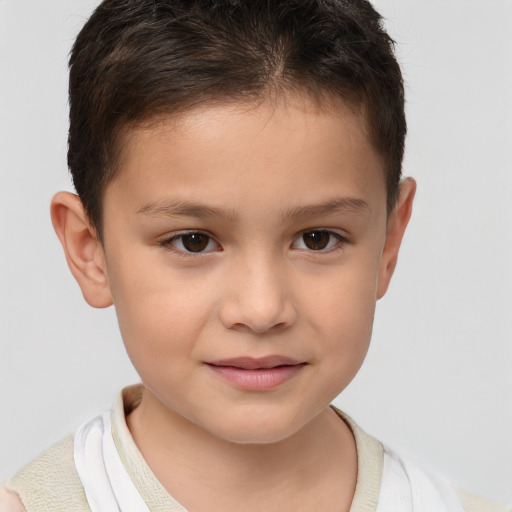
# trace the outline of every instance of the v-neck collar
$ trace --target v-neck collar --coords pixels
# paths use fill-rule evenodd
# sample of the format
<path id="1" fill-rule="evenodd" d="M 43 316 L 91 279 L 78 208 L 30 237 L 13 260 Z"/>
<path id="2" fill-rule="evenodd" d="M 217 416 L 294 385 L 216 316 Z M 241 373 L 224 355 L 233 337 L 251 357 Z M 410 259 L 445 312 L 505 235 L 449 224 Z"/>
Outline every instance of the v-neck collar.
<path id="1" fill-rule="evenodd" d="M 152 512 L 186 512 L 188 511 L 169 494 L 153 473 L 136 445 L 126 423 L 126 416 L 138 406 L 142 398 L 143 386 L 139 384 L 124 388 L 117 398 L 111 413 L 112 423 L 112 432 L 117 449 L 124 465 L 135 486 Z M 381 443 L 367 434 L 347 415 L 333 406 L 330 406 L 349 427 L 354 435 L 357 453 L 357 478 L 355 494 L 349 512 L 376 512 L 382 477 L 383 463 L 383 448 Z"/>

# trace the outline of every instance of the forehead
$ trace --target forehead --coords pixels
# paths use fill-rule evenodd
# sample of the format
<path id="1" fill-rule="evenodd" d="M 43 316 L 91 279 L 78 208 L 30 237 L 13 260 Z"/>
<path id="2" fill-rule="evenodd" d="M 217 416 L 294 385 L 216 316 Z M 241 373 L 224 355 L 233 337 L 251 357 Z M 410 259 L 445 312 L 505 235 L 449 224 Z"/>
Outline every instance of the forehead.
<path id="1" fill-rule="evenodd" d="M 179 200 L 188 200 L 190 196 L 207 201 L 214 206 L 243 209 L 248 197 L 257 193 L 262 201 L 280 201 L 298 205 L 308 201 L 324 201 L 329 199 L 329 191 L 336 185 L 338 195 L 365 196 L 374 202 L 385 203 L 385 179 L 382 159 L 371 143 L 362 114 L 357 110 L 338 103 L 320 105 L 303 97 L 288 97 L 256 104 L 222 104 L 206 105 L 179 115 L 163 116 L 143 125 L 126 130 L 121 141 L 121 156 L 117 175 L 109 187 L 122 191 L 125 198 L 138 202 L 166 200 L 170 194 Z"/>

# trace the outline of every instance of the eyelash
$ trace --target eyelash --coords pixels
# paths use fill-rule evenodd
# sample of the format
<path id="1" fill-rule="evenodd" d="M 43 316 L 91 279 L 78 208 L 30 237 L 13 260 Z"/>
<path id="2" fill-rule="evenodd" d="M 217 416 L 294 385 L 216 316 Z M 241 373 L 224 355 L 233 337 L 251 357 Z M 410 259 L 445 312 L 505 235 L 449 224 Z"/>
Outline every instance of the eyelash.
<path id="1" fill-rule="evenodd" d="M 196 252 L 178 248 L 173 245 L 174 242 L 181 240 L 183 245 L 183 238 L 188 235 L 201 235 L 207 237 L 208 241 L 205 249 L 212 243 L 217 244 L 215 245 L 220 246 L 211 235 L 205 232 L 197 230 L 189 230 L 180 232 L 160 241 L 159 244 L 162 247 L 167 250 L 175 252 L 181 256 L 188 257 L 198 257 L 202 255 L 207 254 L 214 251 L 211 250 L 207 251 L 202 250 Z"/>
<path id="2" fill-rule="evenodd" d="M 339 233 L 335 231 L 329 229 L 323 228 L 314 228 L 302 232 L 294 239 L 294 244 L 298 241 L 304 241 L 304 236 L 310 234 L 327 234 L 330 239 L 328 243 L 331 243 L 332 237 L 336 240 L 329 247 L 318 249 L 304 248 L 299 249 L 307 252 L 324 254 L 332 252 L 338 250 L 342 249 L 347 241 L 347 239 Z"/>
<path id="3" fill-rule="evenodd" d="M 198 257 L 217 251 L 211 250 L 190 251 L 185 248 L 183 249 L 175 247 L 173 243 L 180 240 L 183 246 L 183 238 L 188 235 L 202 235 L 208 239 L 205 249 L 212 243 L 220 247 L 220 244 L 209 234 L 205 232 L 197 230 L 190 230 L 177 233 L 159 242 L 160 246 L 167 250 L 173 251 L 181 256 L 188 257 Z M 324 254 L 342 249 L 347 241 L 345 237 L 338 233 L 329 229 L 320 228 L 316 228 L 303 231 L 296 237 L 292 243 L 292 247 L 300 240 L 304 241 L 304 236 L 310 234 L 319 233 L 328 235 L 330 239 L 328 243 L 331 243 L 332 238 L 337 240 L 328 247 L 319 249 L 303 248 L 299 248 L 298 250 L 314 253 Z"/>

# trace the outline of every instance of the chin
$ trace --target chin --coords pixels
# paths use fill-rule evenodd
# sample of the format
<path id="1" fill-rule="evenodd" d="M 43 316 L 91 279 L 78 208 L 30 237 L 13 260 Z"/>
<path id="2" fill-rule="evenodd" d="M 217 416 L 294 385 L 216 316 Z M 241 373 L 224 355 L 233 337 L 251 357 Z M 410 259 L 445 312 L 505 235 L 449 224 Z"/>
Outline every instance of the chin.
<path id="1" fill-rule="evenodd" d="M 303 426 L 297 423 L 296 418 L 277 417 L 271 414 L 267 418 L 256 410 L 251 414 L 245 414 L 238 418 L 234 417 L 224 416 L 222 424 L 218 424 L 209 429 L 212 434 L 229 442 L 242 445 L 257 444 L 268 444 L 277 443 L 286 439 L 294 435 Z"/>

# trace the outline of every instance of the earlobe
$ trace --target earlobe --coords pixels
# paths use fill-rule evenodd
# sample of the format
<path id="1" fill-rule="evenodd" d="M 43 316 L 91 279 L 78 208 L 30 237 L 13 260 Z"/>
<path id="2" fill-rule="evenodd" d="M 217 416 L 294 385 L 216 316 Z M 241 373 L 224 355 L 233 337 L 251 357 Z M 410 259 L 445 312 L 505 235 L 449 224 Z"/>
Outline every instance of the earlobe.
<path id="1" fill-rule="evenodd" d="M 382 298 L 387 290 L 398 259 L 398 254 L 404 233 L 412 213 L 412 206 L 416 190 L 416 181 L 410 177 L 401 182 L 399 199 L 396 206 L 390 214 L 388 220 L 386 239 L 383 250 L 378 279 L 377 288 L 377 299 Z"/>
<path id="2" fill-rule="evenodd" d="M 86 301 L 93 307 L 102 308 L 112 305 L 112 298 L 107 278 L 105 258 L 103 248 L 97 237 L 96 232 L 91 224 L 80 200 L 76 195 L 68 192 L 59 192 L 53 198 L 51 204 L 51 218 L 56 233 L 63 247 L 68 265 L 79 285 Z"/>

